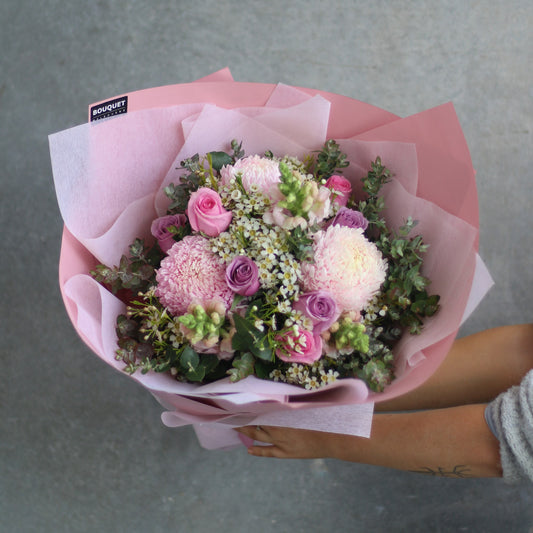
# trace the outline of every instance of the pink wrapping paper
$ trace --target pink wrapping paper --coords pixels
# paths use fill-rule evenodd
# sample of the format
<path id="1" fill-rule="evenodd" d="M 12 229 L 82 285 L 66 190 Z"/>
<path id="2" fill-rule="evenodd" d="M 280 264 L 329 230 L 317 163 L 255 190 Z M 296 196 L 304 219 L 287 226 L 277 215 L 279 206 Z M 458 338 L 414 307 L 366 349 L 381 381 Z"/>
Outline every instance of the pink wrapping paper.
<path id="1" fill-rule="evenodd" d="M 226 69 L 198 82 L 139 91 L 128 95 L 128 113 L 108 120 L 86 124 L 50 136 L 50 148 L 58 202 L 65 224 L 60 262 L 60 286 L 67 311 L 81 338 L 107 363 L 120 370 L 123 364 L 114 360 L 116 316 L 124 311 L 124 304 L 86 274 L 97 262 L 116 264 L 135 237 L 149 237 L 150 220 L 165 212 L 167 202 L 160 188 L 180 177 L 179 162 L 190 155 L 213 150 L 227 150 L 230 139 L 240 139 L 247 154 L 271 150 L 277 155 L 291 154 L 299 156 L 320 148 L 327 138 L 336 138 L 352 163 L 344 173 L 356 185 L 378 154 L 396 177 L 386 188 L 387 221 L 397 228 L 409 216 L 421 221 L 417 229 L 431 246 L 426 258 L 425 273 L 433 280 L 432 291 L 441 294 L 442 311 L 428 321 L 421 336 L 404 336 L 396 349 L 398 378 L 382 394 L 373 394 L 358 379 L 343 380 L 318 391 L 309 391 L 287 384 L 264 381 L 251 377 L 235 384 L 225 380 L 206 385 L 179 383 L 166 374 L 133 375 L 168 411 L 161 416 L 165 424 L 174 427 L 192 423 L 204 448 L 228 448 L 241 442 L 230 428 L 245 424 L 282 425 L 369 436 L 374 402 L 406 393 L 427 379 L 445 357 L 466 312 L 470 312 L 492 283 L 477 254 L 478 212 L 474 174 L 467 146 L 451 103 L 402 119 L 368 104 L 334 94 L 282 85 L 235 83 Z M 471 289 L 477 271 L 475 291 Z"/>

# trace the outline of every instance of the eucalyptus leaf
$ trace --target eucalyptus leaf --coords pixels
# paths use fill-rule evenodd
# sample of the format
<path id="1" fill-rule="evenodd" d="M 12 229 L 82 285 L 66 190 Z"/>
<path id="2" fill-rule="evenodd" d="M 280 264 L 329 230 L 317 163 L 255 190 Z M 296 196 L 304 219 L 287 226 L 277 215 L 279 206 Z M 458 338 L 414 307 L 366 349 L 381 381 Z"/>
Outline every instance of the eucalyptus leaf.
<path id="1" fill-rule="evenodd" d="M 233 382 L 241 380 L 254 373 L 254 356 L 250 353 L 243 353 L 240 357 L 236 357 L 233 361 L 233 368 L 229 369 L 228 373 L 230 376 L 230 380 Z"/>
<path id="2" fill-rule="evenodd" d="M 201 382 L 204 378 L 206 374 L 206 369 L 205 367 L 200 365 L 196 369 L 192 369 L 187 372 L 186 375 L 187 379 L 192 382 Z"/>
<path id="3" fill-rule="evenodd" d="M 209 375 L 211 373 L 215 370 L 219 363 L 218 357 L 214 354 L 201 354 L 200 357 L 201 364 L 205 370 L 205 375 Z"/>
<path id="4" fill-rule="evenodd" d="M 193 348 L 189 346 L 186 346 L 183 351 L 180 358 L 180 365 L 183 369 L 188 371 L 196 369 L 198 367 L 200 360 L 199 355 L 195 352 Z"/>

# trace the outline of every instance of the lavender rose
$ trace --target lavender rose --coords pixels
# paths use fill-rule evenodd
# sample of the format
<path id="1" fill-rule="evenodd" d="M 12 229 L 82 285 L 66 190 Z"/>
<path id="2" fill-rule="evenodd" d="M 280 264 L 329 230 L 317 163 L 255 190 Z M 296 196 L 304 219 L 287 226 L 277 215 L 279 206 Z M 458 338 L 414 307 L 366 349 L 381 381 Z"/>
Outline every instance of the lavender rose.
<path id="1" fill-rule="evenodd" d="M 240 295 L 247 296 L 254 294 L 259 288 L 259 278 L 257 265 L 248 256 L 236 256 L 228 266 L 226 270 L 226 281 L 229 288 L 236 293 Z"/>
<path id="2" fill-rule="evenodd" d="M 339 210 L 334 218 L 331 223 L 331 225 L 335 225 L 344 226 L 351 228 L 366 230 L 368 226 L 368 221 L 361 212 L 343 207 L 339 209 Z"/>
<path id="3" fill-rule="evenodd" d="M 191 194 L 186 211 L 191 226 L 194 231 L 200 231 L 211 237 L 216 237 L 222 232 L 227 229 L 232 219 L 232 213 L 224 208 L 220 197 L 217 192 L 206 187 L 202 187 Z"/>
<path id="4" fill-rule="evenodd" d="M 173 238 L 173 234 L 168 229 L 172 227 L 179 228 L 185 226 L 187 222 L 187 217 L 183 214 L 178 214 L 174 215 L 167 215 L 156 219 L 152 222 L 151 229 L 151 233 L 158 241 L 160 248 L 166 254 L 176 241 Z"/>
<path id="5" fill-rule="evenodd" d="M 330 292 L 322 290 L 318 290 L 300 295 L 298 301 L 293 304 L 293 308 L 301 312 L 313 322 L 313 334 L 319 334 L 328 329 L 336 321 L 340 314 L 340 312 L 333 297 Z"/>

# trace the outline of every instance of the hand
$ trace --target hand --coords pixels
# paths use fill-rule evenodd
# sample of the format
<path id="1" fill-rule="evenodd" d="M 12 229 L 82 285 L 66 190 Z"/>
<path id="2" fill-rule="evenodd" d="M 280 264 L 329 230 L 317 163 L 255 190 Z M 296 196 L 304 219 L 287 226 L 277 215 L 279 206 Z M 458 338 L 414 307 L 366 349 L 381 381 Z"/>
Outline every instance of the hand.
<path id="1" fill-rule="evenodd" d="M 252 455 L 260 457 L 289 458 L 295 459 L 328 457 L 330 441 L 339 435 L 330 434 L 316 431 L 270 426 L 248 426 L 244 427 L 236 428 L 236 431 L 254 440 L 268 444 L 268 446 L 262 445 L 253 445 L 248 448 L 248 453 Z"/>

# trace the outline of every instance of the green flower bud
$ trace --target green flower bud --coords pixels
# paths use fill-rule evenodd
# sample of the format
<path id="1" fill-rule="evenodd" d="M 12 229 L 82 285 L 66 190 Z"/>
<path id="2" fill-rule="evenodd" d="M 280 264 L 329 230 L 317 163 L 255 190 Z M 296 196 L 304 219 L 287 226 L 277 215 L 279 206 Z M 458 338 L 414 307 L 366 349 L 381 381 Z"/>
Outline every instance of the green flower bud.
<path id="1" fill-rule="evenodd" d="M 219 313 L 217 312 L 213 312 L 212 314 L 211 312 L 210 318 L 213 324 L 218 325 L 222 322 L 222 319 Z"/>

